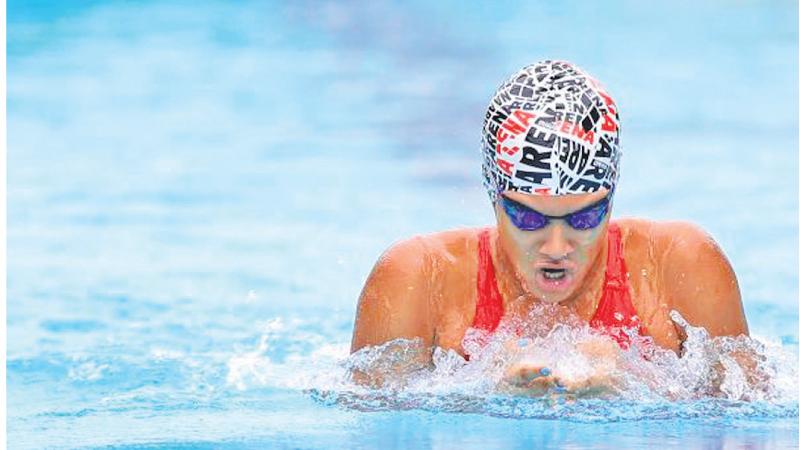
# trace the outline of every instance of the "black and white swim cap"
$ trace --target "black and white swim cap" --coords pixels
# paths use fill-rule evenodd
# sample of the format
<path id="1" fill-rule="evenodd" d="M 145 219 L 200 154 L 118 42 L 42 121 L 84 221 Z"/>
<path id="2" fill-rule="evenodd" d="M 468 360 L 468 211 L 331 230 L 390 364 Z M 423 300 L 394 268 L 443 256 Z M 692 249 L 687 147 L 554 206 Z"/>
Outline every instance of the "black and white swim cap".
<path id="1" fill-rule="evenodd" d="M 598 81 L 578 67 L 568 62 L 547 60 L 524 67 L 498 88 L 488 107 L 483 125 L 482 142 L 484 183 L 492 200 L 496 200 L 498 194 L 506 190 L 548 195 L 579 194 L 598 191 L 602 188 L 613 189 L 618 179 L 621 154 L 619 117 L 617 105 L 605 89 Z"/>

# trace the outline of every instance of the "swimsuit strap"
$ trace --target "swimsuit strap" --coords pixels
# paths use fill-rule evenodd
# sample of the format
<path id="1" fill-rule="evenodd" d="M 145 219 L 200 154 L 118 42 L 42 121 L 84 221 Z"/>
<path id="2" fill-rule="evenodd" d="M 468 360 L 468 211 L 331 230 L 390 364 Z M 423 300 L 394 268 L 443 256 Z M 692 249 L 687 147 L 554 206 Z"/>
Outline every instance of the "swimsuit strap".
<path id="1" fill-rule="evenodd" d="M 622 327 L 631 328 L 637 328 L 641 333 L 640 323 L 631 299 L 627 268 L 624 259 L 621 231 L 618 224 L 610 222 L 608 229 L 608 258 L 602 295 L 594 315 L 590 321 L 590 325 L 595 328 L 610 329 L 612 335 L 621 345 L 626 346 L 629 340 L 624 333 L 614 332 Z"/>
<path id="2" fill-rule="evenodd" d="M 621 230 L 616 223 L 610 222 L 607 230 L 608 247 L 607 262 L 605 274 L 605 280 L 606 286 L 612 286 L 616 288 L 623 286 L 627 284 L 627 274 L 626 267 L 623 255 L 623 247 L 622 243 Z"/>
<path id="3" fill-rule="evenodd" d="M 490 228 L 482 230 L 479 234 L 478 244 L 477 300 L 475 314 L 472 327 L 492 332 L 497 328 L 504 313 L 502 297 L 498 289 L 497 284 L 494 267 L 491 255 L 490 236 Z"/>

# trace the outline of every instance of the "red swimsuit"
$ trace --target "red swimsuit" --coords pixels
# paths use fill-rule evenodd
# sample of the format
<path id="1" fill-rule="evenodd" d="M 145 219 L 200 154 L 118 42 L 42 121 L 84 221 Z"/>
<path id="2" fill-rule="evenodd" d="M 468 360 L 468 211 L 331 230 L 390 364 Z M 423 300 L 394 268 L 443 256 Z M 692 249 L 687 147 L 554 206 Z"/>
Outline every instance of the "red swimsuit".
<path id="1" fill-rule="evenodd" d="M 608 255 L 602 296 L 590 324 L 594 328 L 603 329 L 625 349 L 629 345 L 630 339 L 620 328 L 635 328 L 642 333 L 638 317 L 632 303 L 624 258 L 620 227 L 611 221 L 608 227 Z M 491 257 L 488 228 L 479 233 L 477 286 L 478 292 L 475 315 L 472 327 L 492 332 L 496 329 L 504 313 L 503 301 L 497 286 L 494 266 Z"/>

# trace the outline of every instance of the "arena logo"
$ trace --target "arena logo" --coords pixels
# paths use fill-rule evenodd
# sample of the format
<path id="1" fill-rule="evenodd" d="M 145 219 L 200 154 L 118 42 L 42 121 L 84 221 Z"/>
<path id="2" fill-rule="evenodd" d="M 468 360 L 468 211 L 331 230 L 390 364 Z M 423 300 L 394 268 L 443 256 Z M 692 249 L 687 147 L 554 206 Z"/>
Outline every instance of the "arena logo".
<path id="1" fill-rule="evenodd" d="M 616 180 L 619 157 L 619 118 L 616 104 L 597 81 L 568 63 L 546 61 L 536 66 L 526 68 L 498 89 L 487 110 L 484 122 L 483 144 L 485 185 L 490 188 L 490 196 L 503 190 L 543 193 L 593 192 L 603 187 L 610 188 Z"/>

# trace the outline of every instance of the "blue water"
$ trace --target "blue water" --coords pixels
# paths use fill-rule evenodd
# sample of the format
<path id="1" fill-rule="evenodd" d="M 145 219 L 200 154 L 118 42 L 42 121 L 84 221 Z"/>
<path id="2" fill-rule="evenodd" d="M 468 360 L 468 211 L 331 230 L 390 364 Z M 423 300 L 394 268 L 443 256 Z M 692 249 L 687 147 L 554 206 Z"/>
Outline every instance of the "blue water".
<path id="1" fill-rule="evenodd" d="M 331 381 L 340 375 L 349 344 L 356 298 L 375 259 L 392 241 L 418 233 L 492 223 L 493 217 L 480 183 L 478 139 L 483 110 L 495 87 L 521 65 L 548 57 L 572 60 L 606 83 L 622 112 L 624 156 L 614 214 L 695 221 L 715 236 L 737 271 L 752 335 L 798 358 L 798 178 L 797 5 L 793 2 L 494 2 L 468 6 L 461 2 L 220 2 L 136 1 L 53 2 L 16 0 L 8 2 L 8 442 L 10 448 L 406 448 L 798 448 L 797 398 L 770 403 L 700 400 L 671 404 L 583 403 L 560 409 L 499 397 L 461 413 L 450 397 L 428 399 L 404 410 L 343 406 Z"/>

